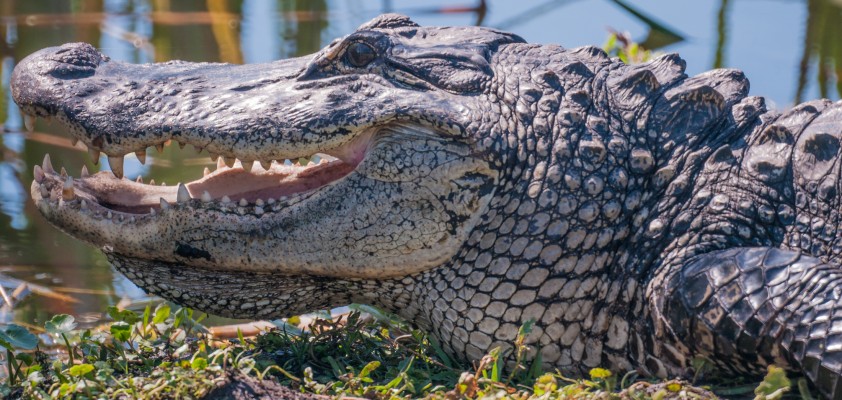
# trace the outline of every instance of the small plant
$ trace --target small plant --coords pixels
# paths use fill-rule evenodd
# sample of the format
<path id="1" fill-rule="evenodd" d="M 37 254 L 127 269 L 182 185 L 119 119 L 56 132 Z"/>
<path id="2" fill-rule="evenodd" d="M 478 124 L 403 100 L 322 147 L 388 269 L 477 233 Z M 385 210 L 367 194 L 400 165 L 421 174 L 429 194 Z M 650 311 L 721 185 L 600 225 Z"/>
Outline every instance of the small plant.
<path id="1" fill-rule="evenodd" d="M 654 57 L 651 51 L 644 48 L 639 44 L 630 38 L 629 34 L 614 31 L 610 33 L 606 42 L 603 46 L 603 50 L 611 57 L 616 57 L 626 64 L 639 64 L 649 61 Z"/>

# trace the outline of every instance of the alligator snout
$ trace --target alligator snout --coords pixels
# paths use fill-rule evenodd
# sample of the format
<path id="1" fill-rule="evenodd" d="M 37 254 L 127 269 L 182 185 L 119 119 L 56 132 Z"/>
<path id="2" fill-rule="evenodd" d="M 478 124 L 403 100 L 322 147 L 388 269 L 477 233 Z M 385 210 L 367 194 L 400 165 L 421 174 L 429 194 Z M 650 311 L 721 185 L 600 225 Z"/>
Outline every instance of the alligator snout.
<path id="1" fill-rule="evenodd" d="M 20 62 L 14 70 L 11 82 L 12 93 L 16 102 L 23 107 L 24 111 L 34 114 L 38 113 L 38 109 L 50 104 L 49 98 L 60 91 L 61 84 L 57 81 L 73 80 L 93 76 L 98 66 L 109 59 L 88 43 L 71 43 L 56 47 L 46 48 L 30 55 Z"/>

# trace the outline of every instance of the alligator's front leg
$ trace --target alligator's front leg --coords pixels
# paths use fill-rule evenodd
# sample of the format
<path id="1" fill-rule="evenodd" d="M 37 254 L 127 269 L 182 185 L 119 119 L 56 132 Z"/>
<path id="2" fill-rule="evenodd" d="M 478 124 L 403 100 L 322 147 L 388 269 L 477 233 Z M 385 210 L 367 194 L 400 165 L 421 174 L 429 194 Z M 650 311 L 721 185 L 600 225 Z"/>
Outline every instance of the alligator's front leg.
<path id="1" fill-rule="evenodd" d="M 842 397 L 842 269 L 798 252 L 765 247 L 731 249 L 705 254 L 693 259 L 671 277 L 664 289 L 660 308 L 655 313 L 667 329 L 666 336 L 686 345 L 691 356 L 708 358 L 721 370 L 729 371 L 762 373 L 766 365 L 774 364 L 804 373 L 823 395 L 835 400 Z M 669 346 L 668 341 L 659 352 L 666 359 L 677 350 Z"/>

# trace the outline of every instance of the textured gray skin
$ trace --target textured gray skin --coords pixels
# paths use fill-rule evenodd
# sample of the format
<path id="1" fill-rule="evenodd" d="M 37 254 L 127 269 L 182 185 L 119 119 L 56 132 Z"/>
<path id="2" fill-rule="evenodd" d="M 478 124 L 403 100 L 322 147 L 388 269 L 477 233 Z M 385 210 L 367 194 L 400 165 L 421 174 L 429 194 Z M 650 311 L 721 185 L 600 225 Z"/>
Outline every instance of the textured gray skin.
<path id="1" fill-rule="evenodd" d="M 141 287 L 173 301 L 216 314 L 243 317 L 278 317 L 354 302 L 373 304 L 394 312 L 433 332 L 454 355 L 473 361 L 495 346 L 510 347 L 520 325 L 534 319 L 530 357 L 540 352 L 544 366 L 577 376 L 596 366 L 660 376 L 688 374 L 694 357 L 707 357 L 721 370 L 757 376 L 772 362 L 803 373 L 828 397 L 842 397 L 842 313 L 840 309 L 842 238 L 839 234 L 841 104 L 818 99 L 782 113 L 767 110 L 761 97 L 748 97 L 748 82 L 740 71 L 722 69 L 687 78 L 681 58 L 669 54 L 642 65 L 627 66 L 593 47 L 568 50 L 558 46 L 525 44 L 518 36 L 483 28 L 421 28 L 402 16 L 383 15 L 313 56 L 256 66 L 174 63 L 136 66 L 110 62 L 88 45 L 74 44 L 43 50 L 21 62 L 13 74 L 13 97 L 26 113 L 63 120 L 82 142 L 115 157 L 171 139 L 204 147 L 212 153 L 248 160 L 282 159 L 333 151 L 366 135 L 373 137 L 364 159 L 348 177 L 289 201 L 260 206 L 251 198 L 245 207 L 189 199 L 152 215 L 115 212 L 110 219 L 89 188 L 101 175 L 77 181 L 75 195 L 62 199 L 60 175 L 52 172 L 33 183 L 33 197 L 44 215 L 63 231 L 102 248 L 113 264 Z M 370 42 L 378 57 L 360 69 L 348 64 L 347 46 L 358 41 Z M 79 197 L 94 203 L 82 210 Z"/>

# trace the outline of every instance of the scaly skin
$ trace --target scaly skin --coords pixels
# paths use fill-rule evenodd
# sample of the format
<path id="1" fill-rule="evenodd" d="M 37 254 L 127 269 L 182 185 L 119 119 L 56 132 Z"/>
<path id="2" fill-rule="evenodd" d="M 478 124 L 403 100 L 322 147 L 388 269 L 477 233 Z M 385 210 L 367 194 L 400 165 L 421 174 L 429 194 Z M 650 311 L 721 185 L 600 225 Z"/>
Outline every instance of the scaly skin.
<path id="1" fill-rule="evenodd" d="M 748 97 L 748 80 L 737 70 L 715 70 L 688 79 L 682 59 L 670 54 L 643 65 L 628 66 L 591 47 L 569 50 L 553 45 L 528 45 L 516 36 L 483 28 L 421 28 L 402 16 L 383 15 L 310 57 L 250 67 L 183 63 L 134 66 L 109 61 L 89 46 L 78 44 L 43 50 L 21 62 L 12 77 L 14 98 L 26 113 L 63 120 L 86 145 L 115 157 L 172 139 L 245 161 L 296 158 L 318 152 L 332 153 L 355 168 L 350 174 L 323 187 L 268 204 L 250 197 L 239 205 L 220 201 L 216 193 L 198 201 L 200 183 L 187 184 L 184 196 L 164 190 L 169 203 L 154 213 L 109 211 L 105 197 L 131 186 L 104 173 L 69 184 L 74 189 L 61 193 L 63 178 L 46 167 L 33 184 L 33 197 L 44 215 L 61 230 L 104 249 L 110 261 L 141 287 L 176 302 L 216 314 L 243 317 L 277 317 L 355 302 L 378 305 L 432 331 L 451 353 L 473 361 L 495 346 L 510 347 L 520 325 L 533 319 L 530 358 L 540 352 L 543 366 L 578 376 L 597 366 L 658 376 L 687 374 L 693 357 L 707 357 L 722 370 L 759 375 L 770 361 L 804 373 L 827 397 L 841 396 L 842 314 L 834 311 L 840 302 L 839 171 L 842 105 L 822 100 L 803 104 L 784 114 L 766 110 L 762 97 Z M 367 42 L 375 57 L 348 53 L 356 42 Z"/>

